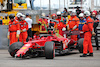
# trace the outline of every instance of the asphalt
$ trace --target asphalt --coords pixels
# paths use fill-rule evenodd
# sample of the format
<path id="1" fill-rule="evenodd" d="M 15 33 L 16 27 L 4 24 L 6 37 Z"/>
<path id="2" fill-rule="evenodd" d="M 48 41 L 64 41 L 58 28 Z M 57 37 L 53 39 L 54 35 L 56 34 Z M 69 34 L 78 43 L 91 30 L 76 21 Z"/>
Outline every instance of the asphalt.
<path id="1" fill-rule="evenodd" d="M 94 57 L 88 57 L 82 58 L 84 57 L 78 57 L 82 54 L 80 53 L 76 50 L 73 51 L 68 54 L 67 54 L 64 56 L 57 56 L 53 59 L 45 59 L 45 57 L 40 57 L 28 59 L 25 59 L 13 58 L 9 55 L 8 50 L 0 49 L 0 67 L 100 67 L 100 50 L 97 51 L 95 47 L 94 48 Z"/>

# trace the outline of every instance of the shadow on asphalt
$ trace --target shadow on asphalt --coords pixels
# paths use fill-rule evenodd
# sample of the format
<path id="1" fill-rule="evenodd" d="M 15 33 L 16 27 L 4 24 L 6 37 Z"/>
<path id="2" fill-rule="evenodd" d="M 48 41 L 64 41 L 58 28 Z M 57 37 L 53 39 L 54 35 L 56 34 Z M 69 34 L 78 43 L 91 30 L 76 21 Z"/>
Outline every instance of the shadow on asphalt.
<path id="1" fill-rule="evenodd" d="M 67 56 L 71 55 L 80 54 L 79 52 L 71 52 L 64 54 L 60 55 L 56 55 L 56 57 L 61 57 L 59 56 L 63 57 L 61 56 Z"/>
<path id="2" fill-rule="evenodd" d="M 52 59 L 46 59 L 45 56 L 40 56 L 42 57 L 35 57 L 29 58 L 31 57 L 23 58 L 17 58 L 9 57 L 7 57 L 11 59 L 12 58 L 12 60 L 31 60 L 29 59 L 34 60 L 54 60 Z M 65 54 L 59 55 L 55 55 L 55 57 L 62 57 L 72 55 L 79 54 L 79 52 L 70 52 Z"/>

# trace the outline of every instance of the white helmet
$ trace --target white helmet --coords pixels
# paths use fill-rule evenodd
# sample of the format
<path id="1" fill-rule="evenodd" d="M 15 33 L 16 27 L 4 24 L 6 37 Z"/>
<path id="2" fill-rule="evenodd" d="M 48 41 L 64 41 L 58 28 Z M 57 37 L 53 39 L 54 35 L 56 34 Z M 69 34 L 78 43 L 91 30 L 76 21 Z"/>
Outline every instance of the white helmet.
<path id="1" fill-rule="evenodd" d="M 21 17 L 22 15 L 22 13 L 17 13 L 17 17 Z"/>
<path id="2" fill-rule="evenodd" d="M 90 12 L 89 11 L 85 11 L 84 13 L 86 16 L 90 16 Z"/>
<path id="3" fill-rule="evenodd" d="M 41 13 L 43 14 L 41 15 L 45 17 L 46 16 L 45 13 Z"/>
<path id="4" fill-rule="evenodd" d="M 84 15 L 85 14 L 81 13 L 80 12 L 79 17 L 84 17 Z"/>
<path id="5" fill-rule="evenodd" d="M 61 15 L 61 12 L 59 11 L 57 11 L 57 15 Z"/>
<path id="6" fill-rule="evenodd" d="M 71 15 L 75 16 L 76 15 L 76 11 L 74 10 L 73 10 L 70 15 L 73 16 Z"/>
<path id="7" fill-rule="evenodd" d="M 22 16 L 22 20 L 25 20 L 25 16 L 26 17 L 23 13 L 21 16 Z"/>

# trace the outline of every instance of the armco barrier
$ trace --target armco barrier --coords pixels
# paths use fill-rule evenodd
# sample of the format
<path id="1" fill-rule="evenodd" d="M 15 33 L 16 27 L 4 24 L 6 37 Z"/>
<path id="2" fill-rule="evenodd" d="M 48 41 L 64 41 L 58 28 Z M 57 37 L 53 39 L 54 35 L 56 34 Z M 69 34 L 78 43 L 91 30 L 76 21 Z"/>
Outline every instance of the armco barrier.
<path id="1" fill-rule="evenodd" d="M 7 49 L 8 47 L 8 43 L 9 43 L 7 38 L 8 26 L 9 25 L 0 25 L 0 49 Z"/>

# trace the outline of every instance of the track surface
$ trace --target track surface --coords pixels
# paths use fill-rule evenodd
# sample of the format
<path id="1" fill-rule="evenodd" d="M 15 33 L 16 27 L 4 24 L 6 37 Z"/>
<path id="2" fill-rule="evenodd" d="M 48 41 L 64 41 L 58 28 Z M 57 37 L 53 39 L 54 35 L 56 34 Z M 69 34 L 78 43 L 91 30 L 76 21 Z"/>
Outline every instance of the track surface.
<path id="1" fill-rule="evenodd" d="M 82 58 L 78 57 L 81 55 L 77 50 L 70 52 L 70 54 L 66 54 L 65 56 L 57 56 L 53 59 L 45 59 L 45 57 L 40 57 L 28 59 L 22 59 L 16 58 L 18 59 L 14 58 L 13 58 L 9 55 L 8 50 L 4 50 L 0 49 L 0 67 L 100 67 L 100 50 L 97 51 L 95 47 L 94 48 L 94 57 L 90 57 Z"/>

